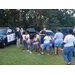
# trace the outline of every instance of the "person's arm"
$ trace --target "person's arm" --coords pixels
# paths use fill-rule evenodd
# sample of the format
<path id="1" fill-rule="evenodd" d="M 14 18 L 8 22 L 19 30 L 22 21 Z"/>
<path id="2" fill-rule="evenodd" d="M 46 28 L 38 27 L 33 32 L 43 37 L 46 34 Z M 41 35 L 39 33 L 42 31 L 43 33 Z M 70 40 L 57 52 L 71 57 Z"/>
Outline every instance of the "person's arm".
<path id="1" fill-rule="evenodd" d="M 56 40 L 57 34 L 55 34 L 54 38 L 54 42 Z"/>
<path id="2" fill-rule="evenodd" d="M 67 37 L 65 37 L 63 42 L 62 45 L 66 44 L 67 42 Z"/>

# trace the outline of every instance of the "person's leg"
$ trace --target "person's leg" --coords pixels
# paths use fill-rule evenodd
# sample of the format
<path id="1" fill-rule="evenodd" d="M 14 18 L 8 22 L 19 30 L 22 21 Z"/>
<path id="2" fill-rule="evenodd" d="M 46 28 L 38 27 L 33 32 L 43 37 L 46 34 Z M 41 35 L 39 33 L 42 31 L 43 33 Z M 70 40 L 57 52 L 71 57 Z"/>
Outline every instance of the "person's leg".
<path id="1" fill-rule="evenodd" d="M 17 39 L 17 48 L 19 48 L 19 39 Z"/>
<path id="2" fill-rule="evenodd" d="M 33 49 L 31 51 L 30 49 L 30 54 L 32 54 L 32 52 L 35 48 L 35 45 L 33 45 Z"/>
<path id="3" fill-rule="evenodd" d="M 47 55 L 49 55 L 49 45 L 51 44 L 47 43 L 46 45 Z"/>
<path id="4" fill-rule="evenodd" d="M 20 39 L 19 37 L 18 42 L 19 47 L 21 47 L 20 43 Z"/>
<path id="5" fill-rule="evenodd" d="M 65 61 L 67 61 L 67 64 L 71 64 L 70 63 L 66 55 L 68 54 L 68 49 L 69 48 L 65 47 L 63 49 L 62 55 Z"/>
<path id="6" fill-rule="evenodd" d="M 69 49 L 69 53 L 68 53 L 67 57 L 70 63 L 71 63 L 72 56 L 73 50 L 74 52 L 74 47 L 72 45 Z"/>
<path id="7" fill-rule="evenodd" d="M 58 46 L 58 52 L 60 56 L 61 46 Z"/>
<path id="8" fill-rule="evenodd" d="M 57 54 L 57 48 L 58 47 L 54 46 L 55 54 Z"/>
<path id="9" fill-rule="evenodd" d="M 42 50 L 41 54 L 43 54 L 44 49 L 46 45 L 45 46 L 45 42 L 42 46 Z"/>

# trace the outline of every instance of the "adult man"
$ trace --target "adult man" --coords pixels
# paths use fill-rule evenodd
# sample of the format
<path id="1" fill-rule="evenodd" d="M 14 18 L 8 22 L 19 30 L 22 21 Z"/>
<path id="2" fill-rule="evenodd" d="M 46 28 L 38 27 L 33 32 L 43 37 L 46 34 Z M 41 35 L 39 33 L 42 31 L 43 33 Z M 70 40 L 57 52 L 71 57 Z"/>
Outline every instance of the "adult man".
<path id="1" fill-rule="evenodd" d="M 17 43 L 17 48 L 20 48 L 21 47 L 20 42 L 21 35 L 20 30 L 19 28 L 15 28 L 17 29 L 16 35 Z"/>
<path id="2" fill-rule="evenodd" d="M 46 37 L 46 28 L 43 28 L 43 30 L 40 35 L 42 38 L 43 36 L 43 39 L 44 39 L 45 35 Z M 43 41 L 45 40 L 42 40 L 41 41 L 45 42 Z"/>

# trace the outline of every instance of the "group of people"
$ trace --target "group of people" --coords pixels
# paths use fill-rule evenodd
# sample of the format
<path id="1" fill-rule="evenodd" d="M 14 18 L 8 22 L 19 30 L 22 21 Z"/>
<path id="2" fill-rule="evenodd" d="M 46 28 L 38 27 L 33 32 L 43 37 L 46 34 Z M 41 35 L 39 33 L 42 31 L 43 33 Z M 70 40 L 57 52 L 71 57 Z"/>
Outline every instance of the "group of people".
<path id="1" fill-rule="evenodd" d="M 23 48 L 23 52 L 27 51 L 28 52 L 29 51 L 31 55 L 33 53 L 31 52 L 35 49 L 37 50 L 35 51 L 39 54 L 37 55 L 40 55 L 39 49 L 40 45 L 42 45 L 41 50 L 41 54 L 44 54 L 44 49 L 48 50 L 47 51 L 47 55 L 49 55 L 50 47 L 51 46 L 52 48 L 52 45 L 50 45 L 52 42 L 52 40 L 48 33 L 46 33 L 46 29 L 45 27 L 39 36 L 38 32 L 35 33 L 33 38 L 33 48 L 31 48 L 31 42 L 32 40 L 30 40 L 30 37 L 28 33 L 30 32 L 27 31 L 25 32 L 22 27 L 21 30 L 18 28 L 16 28 L 16 35 L 17 43 L 16 43 L 18 48 L 20 48 L 21 47 L 20 42 L 21 40 L 21 44 L 23 39 L 23 46 L 24 44 Z M 75 30 L 74 28 L 72 32 L 71 28 L 67 33 L 66 31 L 65 36 L 63 40 L 63 35 L 60 29 L 58 29 L 54 37 L 54 49 L 55 51 L 54 55 L 57 55 L 57 50 L 59 55 L 60 55 L 61 47 L 63 48 L 62 55 L 65 61 L 67 61 L 67 65 L 71 64 L 72 54 L 72 52 L 74 56 L 73 50 L 74 51 L 75 37 Z M 26 42 L 29 41 L 29 43 Z"/>

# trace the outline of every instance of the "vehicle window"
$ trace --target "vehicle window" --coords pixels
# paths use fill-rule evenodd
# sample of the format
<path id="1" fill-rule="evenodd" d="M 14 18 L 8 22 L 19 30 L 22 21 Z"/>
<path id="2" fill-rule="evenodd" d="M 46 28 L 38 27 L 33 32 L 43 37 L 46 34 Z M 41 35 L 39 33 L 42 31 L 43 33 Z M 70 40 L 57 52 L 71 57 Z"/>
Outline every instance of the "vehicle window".
<path id="1" fill-rule="evenodd" d="M 46 32 L 49 33 L 49 36 L 54 36 L 54 33 L 52 32 Z"/>
<path id="2" fill-rule="evenodd" d="M 0 35 L 5 35 L 7 31 L 6 29 L 0 29 Z"/>
<path id="3" fill-rule="evenodd" d="M 10 29 L 8 29 L 7 33 L 10 34 L 12 33 L 12 30 Z"/>

